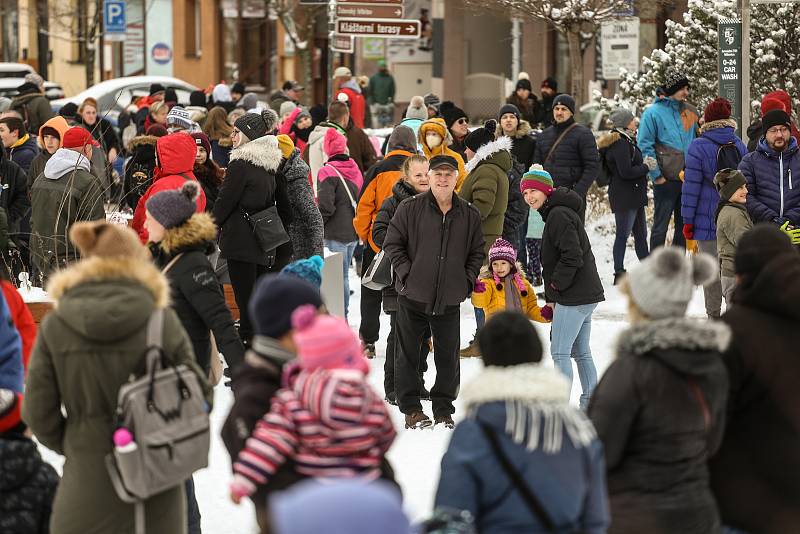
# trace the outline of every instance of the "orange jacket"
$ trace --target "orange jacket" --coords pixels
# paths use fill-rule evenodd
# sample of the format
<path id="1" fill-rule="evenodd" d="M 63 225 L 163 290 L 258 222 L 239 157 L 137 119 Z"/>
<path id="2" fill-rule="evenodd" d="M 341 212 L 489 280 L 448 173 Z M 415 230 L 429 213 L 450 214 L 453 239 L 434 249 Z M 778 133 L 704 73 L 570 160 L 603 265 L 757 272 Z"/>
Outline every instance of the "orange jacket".
<path id="1" fill-rule="evenodd" d="M 378 212 L 384 201 L 392 195 L 392 187 L 401 177 L 401 169 L 403 162 L 413 153 L 403 150 L 395 150 L 388 153 L 383 161 L 377 164 L 368 172 L 362 189 L 353 223 L 360 240 L 369 244 L 373 251 L 379 252 L 380 248 L 374 242 L 372 236 L 372 227 Z"/>

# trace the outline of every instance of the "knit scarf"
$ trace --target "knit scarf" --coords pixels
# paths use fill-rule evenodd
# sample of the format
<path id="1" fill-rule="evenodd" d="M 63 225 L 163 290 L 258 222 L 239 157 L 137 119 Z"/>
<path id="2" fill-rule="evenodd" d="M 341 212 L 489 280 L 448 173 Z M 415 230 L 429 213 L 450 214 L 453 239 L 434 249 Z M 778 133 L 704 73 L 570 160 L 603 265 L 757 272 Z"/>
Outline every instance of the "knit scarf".
<path id="1" fill-rule="evenodd" d="M 506 275 L 503 279 L 503 284 L 506 289 L 507 287 L 505 300 L 506 306 L 506 310 L 512 311 L 516 311 L 524 313 L 519 290 L 515 286 L 515 275 L 518 279 L 519 277 L 518 273 Z"/>

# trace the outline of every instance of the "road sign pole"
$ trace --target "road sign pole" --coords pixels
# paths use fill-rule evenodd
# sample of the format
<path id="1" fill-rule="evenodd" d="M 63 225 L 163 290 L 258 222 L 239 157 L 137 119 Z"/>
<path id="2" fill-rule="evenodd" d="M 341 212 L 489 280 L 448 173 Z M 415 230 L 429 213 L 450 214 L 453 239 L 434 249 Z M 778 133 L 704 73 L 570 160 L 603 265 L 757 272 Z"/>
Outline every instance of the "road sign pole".
<path id="1" fill-rule="evenodd" d="M 329 103 L 333 101 L 334 92 L 333 83 L 333 60 L 334 52 L 331 48 L 335 31 L 335 26 L 336 0 L 328 0 L 328 8 L 329 36 L 327 76 L 328 94 L 328 101 Z"/>
<path id="2" fill-rule="evenodd" d="M 750 60 L 751 38 L 750 34 L 751 16 L 751 11 L 750 0 L 738 0 L 742 24 L 742 78 L 741 89 L 742 103 L 740 133 L 745 143 L 748 143 L 748 138 L 747 131 L 751 121 L 751 97 L 750 86 L 751 69 Z"/>

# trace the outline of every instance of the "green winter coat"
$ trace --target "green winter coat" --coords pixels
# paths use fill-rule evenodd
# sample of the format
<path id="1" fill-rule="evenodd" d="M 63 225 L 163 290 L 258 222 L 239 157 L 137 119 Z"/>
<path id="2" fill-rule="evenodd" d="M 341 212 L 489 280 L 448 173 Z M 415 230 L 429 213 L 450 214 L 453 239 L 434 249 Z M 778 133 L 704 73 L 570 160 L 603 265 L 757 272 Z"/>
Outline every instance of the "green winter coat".
<path id="1" fill-rule="evenodd" d="M 396 90 L 394 78 L 390 73 L 380 71 L 369 78 L 369 104 L 386 104 L 394 100 Z"/>
<path id="2" fill-rule="evenodd" d="M 22 410 L 23 419 L 43 445 L 65 456 L 63 476 L 54 501 L 50 525 L 50 534 L 132 534 L 134 530 L 134 507 L 118 499 L 107 474 L 104 458 L 111 451 L 118 391 L 131 375 L 143 372 L 147 322 L 154 308 L 165 308 L 163 339 L 165 356 L 177 364 L 184 363 L 202 377 L 202 373 L 195 362 L 192 346 L 175 313 L 168 308 L 169 288 L 163 275 L 143 256 L 139 258 L 125 257 L 91 257 L 53 276 L 47 290 L 55 302 L 55 308 L 42 323 L 30 361 Z M 146 501 L 147 534 L 181 534 L 186 532 L 187 524 L 184 489 L 181 484 Z M 207 400 L 211 403 L 211 390 L 203 377 Z"/>
<path id="3" fill-rule="evenodd" d="M 33 91 L 15 97 L 10 106 L 10 110 L 20 112 L 27 121 L 26 127 L 27 131 L 33 134 L 37 134 L 41 126 L 55 115 L 48 100 L 41 92 Z"/>
<path id="4" fill-rule="evenodd" d="M 508 137 L 503 137 L 481 147 L 467 164 L 466 169 L 469 173 L 459 192 L 459 196 L 474 205 L 480 212 L 485 243 L 485 250 L 487 254 L 496 239 L 502 235 L 504 219 L 508 203 L 509 185 L 508 173 L 512 166 L 512 157 L 510 151 L 513 141 Z"/>
<path id="5" fill-rule="evenodd" d="M 725 202 L 719 205 L 716 222 L 717 232 L 717 249 L 721 270 L 721 277 L 735 277 L 734 260 L 739 240 L 744 233 L 752 228 L 753 224 L 744 204 Z"/>

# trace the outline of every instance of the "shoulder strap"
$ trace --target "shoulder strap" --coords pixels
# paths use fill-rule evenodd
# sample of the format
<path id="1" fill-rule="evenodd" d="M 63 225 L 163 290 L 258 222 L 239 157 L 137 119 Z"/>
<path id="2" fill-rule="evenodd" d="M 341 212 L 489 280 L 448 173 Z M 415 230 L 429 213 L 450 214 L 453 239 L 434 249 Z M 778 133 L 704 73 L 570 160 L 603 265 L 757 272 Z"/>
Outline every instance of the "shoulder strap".
<path id="1" fill-rule="evenodd" d="M 549 161 L 554 152 L 556 148 L 564 138 L 569 131 L 578 126 L 578 122 L 574 122 L 562 132 L 551 147 L 546 156 L 543 162 L 543 164 Z"/>
<path id="2" fill-rule="evenodd" d="M 183 173 L 179 173 L 178 175 L 182 177 L 186 181 L 192 180 L 191 179 L 187 174 Z"/>
<path id="3" fill-rule="evenodd" d="M 497 437 L 492 429 L 491 429 L 483 422 L 476 420 L 492 449 L 495 456 L 500 463 L 503 470 L 522 497 L 532 514 L 537 518 L 547 531 L 554 531 L 554 524 L 551 518 L 539 500 L 532 492 L 519 474 L 514 468 L 511 462 L 503 452 Z"/>
<path id="4" fill-rule="evenodd" d="M 156 308 L 152 313 L 149 319 L 147 329 L 147 345 L 148 349 L 153 348 L 162 348 L 163 333 L 164 311 L 162 308 Z"/>
<path id="5" fill-rule="evenodd" d="M 338 176 L 340 181 L 342 184 L 347 194 L 352 207 L 355 211 L 357 208 L 357 204 L 344 178 L 340 172 L 333 166 L 326 163 L 325 166 L 334 170 Z"/>
<path id="6" fill-rule="evenodd" d="M 184 253 L 180 253 L 174 257 L 162 270 L 162 274 L 166 274 L 174 265 L 180 259 L 183 254 Z"/>

